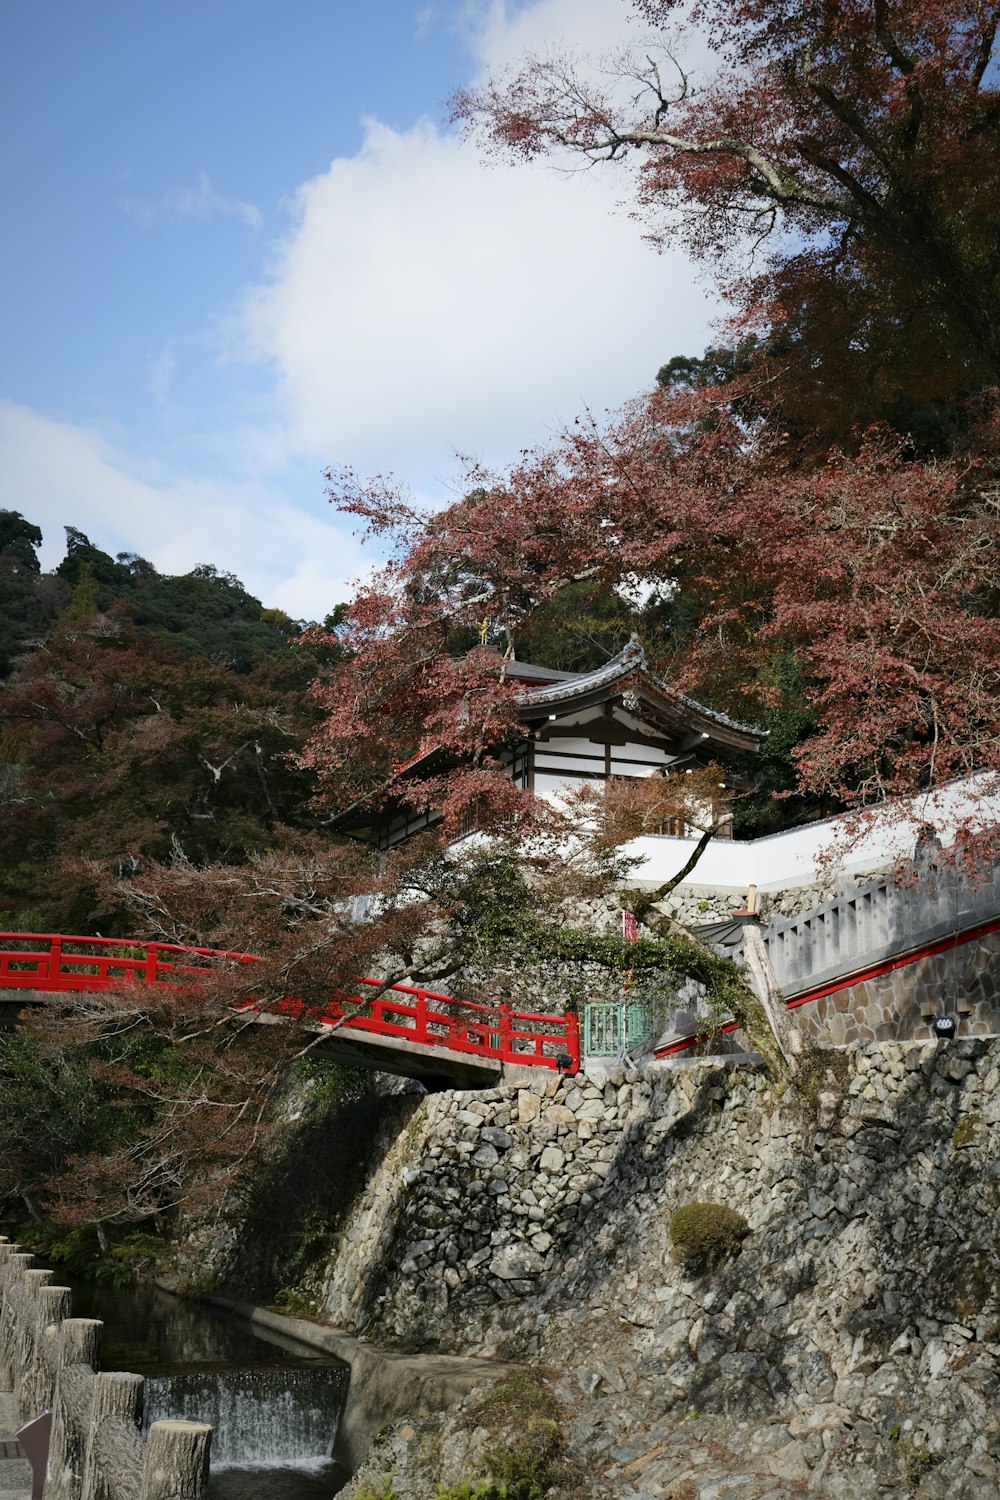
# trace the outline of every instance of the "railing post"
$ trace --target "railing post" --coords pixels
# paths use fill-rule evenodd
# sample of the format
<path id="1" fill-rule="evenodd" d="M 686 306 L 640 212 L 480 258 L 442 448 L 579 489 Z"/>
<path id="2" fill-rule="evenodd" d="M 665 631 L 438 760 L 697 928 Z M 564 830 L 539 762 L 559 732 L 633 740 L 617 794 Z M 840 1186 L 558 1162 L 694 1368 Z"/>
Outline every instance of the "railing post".
<path id="1" fill-rule="evenodd" d="M 62 960 L 62 935 L 56 935 L 50 938 L 48 965 L 48 979 L 57 980 L 60 975 Z"/>
<path id="2" fill-rule="evenodd" d="M 145 967 L 145 983 L 149 986 L 155 986 L 158 966 L 158 944 L 150 943 L 147 947 Z"/>
<path id="3" fill-rule="evenodd" d="M 20 1401 L 22 1422 L 32 1420 L 52 1406 L 58 1360 L 60 1326 L 71 1314 L 71 1294 L 69 1288 L 45 1285 L 37 1292 L 37 1313 L 34 1332 L 34 1355 L 33 1366 L 26 1374 Z"/>
<path id="4" fill-rule="evenodd" d="M 51 1437 L 45 1500 L 80 1500 L 86 1451 L 87 1424 L 90 1395 L 82 1389 L 88 1372 L 92 1375 L 98 1369 L 103 1325 L 100 1321 L 87 1319 L 67 1319 L 61 1326 L 59 1361 L 53 1407 L 53 1424 Z"/>
<path id="5" fill-rule="evenodd" d="M 572 1069 L 566 1071 L 580 1072 L 581 1055 L 579 1021 L 576 1013 L 567 1011 L 565 1017 L 566 1025 L 566 1052 L 572 1060 L 573 1064 Z"/>
<path id="6" fill-rule="evenodd" d="M 506 1061 L 512 1059 L 511 1048 L 511 1007 L 505 1003 L 501 1003 L 499 1010 L 500 1015 L 499 1032 L 499 1048 L 502 1060 Z"/>
<path id="7" fill-rule="evenodd" d="M 208 1425 L 182 1421 L 170 1420 L 153 1422 L 148 1431 L 146 1452 L 139 1500 L 204 1500 L 207 1489 L 212 1428 Z"/>
<path id="8" fill-rule="evenodd" d="M 118 1500 L 120 1470 L 124 1470 L 125 1463 L 115 1463 L 115 1449 L 124 1448 L 121 1458 L 127 1458 L 127 1440 L 138 1441 L 143 1417 L 144 1377 L 132 1373 L 108 1372 L 95 1374 L 93 1385 L 80 1500 Z"/>

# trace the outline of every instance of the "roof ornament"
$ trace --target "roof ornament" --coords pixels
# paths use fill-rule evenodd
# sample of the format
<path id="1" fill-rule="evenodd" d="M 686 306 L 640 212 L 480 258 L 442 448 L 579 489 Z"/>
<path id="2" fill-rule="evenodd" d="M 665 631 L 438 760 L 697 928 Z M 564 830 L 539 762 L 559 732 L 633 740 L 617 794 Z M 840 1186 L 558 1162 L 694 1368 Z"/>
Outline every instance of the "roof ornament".
<path id="1" fill-rule="evenodd" d="M 647 664 L 643 645 L 637 633 L 632 631 L 629 641 L 619 654 L 618 660 L 623 664 L 645 667 Z"/>

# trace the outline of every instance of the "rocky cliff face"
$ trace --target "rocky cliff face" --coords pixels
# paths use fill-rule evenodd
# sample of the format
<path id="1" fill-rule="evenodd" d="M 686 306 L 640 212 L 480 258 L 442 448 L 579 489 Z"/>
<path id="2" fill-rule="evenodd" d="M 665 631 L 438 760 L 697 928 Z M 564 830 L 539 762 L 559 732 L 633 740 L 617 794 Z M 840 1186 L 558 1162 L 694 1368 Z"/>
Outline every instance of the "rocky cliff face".
<path id="1" fill-rule="evenodd" d="M 596 1493 L 685 1497 L 778 1496 L 808 1491 L 838 1497 L 917 1494 L 929 1500 L 983 1500 L 1000 1492 L 997 1355 L 1000 1351 L 1000 1043 L 874 1045 L 834 1054 L 836 1069 L 812 1095 L 777 1094 L 758 1071 L 707 1063 L 624 1074 L 605 1086 L 550 1078 L 478 1095 L 433 1095 L 412 1119 L 345 1225 L 324 1282 L 328 1315 L 396 1343 L 526 1358 L 552 1368 L 570 1443 Z M 674 1211 L 690 1201 L 721 1203 L 743 1214 L 750 1228 L 738 1255 L 696 1275 L 676 1263 L 669 1233 Z M 394 1468 L 396 1496 L 431 1494 L 426 1441 L 396 1435 L 376 1461 Z M 458 1416 L 453 1429 L 430 1435 L 455 1471 L 485 1462 Z"/>

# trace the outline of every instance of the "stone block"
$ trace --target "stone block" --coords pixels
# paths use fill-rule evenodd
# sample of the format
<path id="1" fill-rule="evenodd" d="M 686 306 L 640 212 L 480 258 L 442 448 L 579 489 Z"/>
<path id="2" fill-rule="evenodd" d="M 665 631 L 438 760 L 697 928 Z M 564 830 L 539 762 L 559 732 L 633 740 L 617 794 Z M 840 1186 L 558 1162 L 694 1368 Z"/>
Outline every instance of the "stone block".
<path id="1" fill-rule="evenodd" d="M 538 1119 L 541 1108 L 541 1101 L 537 1095 L 527 1089 L 519 1089 L 517 1103 L 517 1111 L 518 1121 L 523 1124 L 529 1124 Z"/>
<path id="2" fill-rule="evenodd" d="M 572 1110 L 561 1104 L 552 1104 L 545 1109 L 544 1116 L 546 1120 L 559 1126 L 571 1126 L 575 1124 L 576 1118 Z"/>
<path id="3" fill-rule="evenodd" d="M 505 1245 L 492 1259 L 489 1266 L 490 1273 L 504 1282 L 516 1281 L 537 1276 L 543 1270 L 543 1261 L 538 1252 L 529 1245 L 524 1243 Z"/>

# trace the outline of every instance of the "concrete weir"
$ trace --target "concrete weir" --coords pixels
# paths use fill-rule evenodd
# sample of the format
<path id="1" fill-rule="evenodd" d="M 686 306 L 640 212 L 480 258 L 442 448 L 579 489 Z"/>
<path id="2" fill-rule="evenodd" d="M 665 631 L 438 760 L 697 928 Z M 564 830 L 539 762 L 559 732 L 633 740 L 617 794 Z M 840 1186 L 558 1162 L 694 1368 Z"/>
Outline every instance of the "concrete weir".
<path id="1" fill-rule="evenodd" d="M 481 1358 L 434 1354 L 404 1354 L 379 1348 L 363 1339 L 307 1320 L 276 1313 L 256 1305 L 204 1292 L 196 1300 L 344 1361 L 351 1368 L 347 1396 L 331 1456 L 353 1472 L 364 1462 L 374 1438 L 386 1424 L 404 1416 L 417 1418 L 444 1411 L 482 1384 L 499 1379 L 515 1368 L 510 1364 Z M 174 1291 L 167 1283 L 156 1283 L 165 1291 Z"/>

